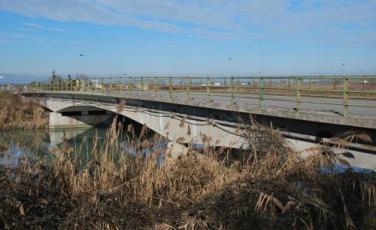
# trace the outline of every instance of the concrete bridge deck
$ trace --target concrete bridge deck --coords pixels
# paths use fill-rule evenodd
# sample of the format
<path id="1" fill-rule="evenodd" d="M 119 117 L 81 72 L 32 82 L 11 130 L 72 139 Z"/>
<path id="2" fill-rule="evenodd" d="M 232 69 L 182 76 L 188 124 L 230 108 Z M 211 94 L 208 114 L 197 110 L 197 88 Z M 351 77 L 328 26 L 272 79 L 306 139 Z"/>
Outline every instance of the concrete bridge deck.
<path id="1" fill-rule="evenodd" d="M 30 95 L 42 95 L 46 94 L 58 97 L 64 97 L 64 95 L 74 98 L 84 97 L 88 100 L 97 101 L 102 101 L 103 97 L 107 97 L 147 101 L 158 103 L 169 103 L 184 106 L 196 107 L 214 109 L 220 111 L 228 111 L 284 118 L 324 123 L 349 126 L 360 128 L 376 128 L 376 100 L 363 99 L 357 99 L 351 100 L 351 104 L 356 106 L 349 107 L 349 112 L 347 116 L 343 116 L 343 109 L 342 100 L 337 98 L 311 97 L 306 97 L 302 99 L 302 105 L 299 112 L 296 111 L 296 102 L 292 96 L 285 96 L 269 95 L 265 96 L 263 109 L 259 107 L 257 95 L 253 94 L 243 94 L 237 98 L 234 104 L 226 94 L 212 94 L 209 102 L 205 93 L 197 92 L 192 92 L 188 101 L 185 92 L 174 92 L 171 98 L 168 92 L 158 92 L 158 94 L 148 91 L 133 91 L 131 95 L 127 92 L 115 91 L 105 91 L 101 92 L 89 91 L 79 92 L 81 91 L 61 91 L 57 92 L 53 91 L 48 91 L 44 92 L 40 92 L 24 93 Z"/>
<path id="2" fill-rule="evenodd" d="M 103 96 L 108 96 L 126 99 L 134 99 L 188 106 L 213 109 L 285 118 L 365 128 L 376 128 L 376 76 L 329 76 L 325 77 L 313 76 L 309 77 L 259 77 L 197 78 L 185 77 L 181 78 L 173 77 L 138 77 L 94 78 L 83 80 L 55 80 L 29 85 L 25 88 L 27 92 L 54 92 L 63 94 Z"/>
<path id="3" fill-rule="evenodd" d="M 263 79 L 238 79 L 237 83 L 232 77 L 229 83 L 206 79 L 206 83 L 187 78 L 184 84 L 181 79 L 164 78 L 164 81 L 156 78 L 149 79 L 139 78 L 98 79 L 59 81 L 53 81 L 26 86 L 22 88 L 24 96 L 39 98 L 41 103 L 50 110 L 50 127 L 67 127 L 86 125 L 94 125 L 105 120 L 110 120 L 115 114 L 119 114 L 133 121 L 146 126 L 167 140 L 172 153 L 183 154 L 188 150 L 185 146 L 192 144 L 197 145 L 242 149 L 247 147 L 247 143 L 242 132 L 253 124 L 261 124 L 272 127 L 285 137 L 286 143 L 299 152 L 309 154 L 310 149 L 317 149 L 319 144 L 326 143 L 336 154 L 351 153 L 345 155 L 354 157 L 346 159 L 355 166 L 364 161 L 367 168 L 372 169 L 376 167 L 373 159 L 376 154 L 376 77 L 361 82 L 358 78 L 334 78 L 332 82 L 318 78 L 308 79 L 269 79 L 267 87 Z M 343 136 L 355 132 L 367 133 L 372 142 L 356 141 L 338 147 L 331 137 Z M 257 136 L 258 131 L 253 134 Z"/>
<path id="4" fill-rule="evenodd" d="M 151 129 L 172 141 L 184 140 L 183 143 L 203 143 L 203 137 L 212 137 L 211 145 L 238 148 L 242 146 L 244 142 L 238 130 L 239 126 L 249 125 L 255 122 L 271 126 L 278 130 L 296 146 L 301 145 L 306 147 L 308 143 L 317 143 L 324 138 L 336 136 L 352 131 L 359 131 L 369 133 L 373 143 L 364 143 L 352 145 L 355 149 L 368 152 L 376 153 L 376 76 L 365 81 L 359 81 L 360 78 L 342 78 L 324 79 L 318 78 L 300 79 L 270 78 L 267 86 L 263 78 L 255 79 L 238 79 L 236 84 L 234 78 L 219 83 L 216 79 L 205 78 L 206 84 L 199 79 L 181 78 L 166 78 L 162 79 L 154 78 L 134 78 L 130 78 L 52 81 L 45 83 L 39 83 L 25 87 L 23 92 L 24 96 L 38 97 L 45 101 L 46 107 L 50 108 L 57 116 L 55 120 L 60 120 L 58 113 L 75 114 L 74 110 L 90 107 L 121 114 L 141 124 L 145 124 Z M 120 112 L 116 109 L 120 105 L 126 109 Z"/>

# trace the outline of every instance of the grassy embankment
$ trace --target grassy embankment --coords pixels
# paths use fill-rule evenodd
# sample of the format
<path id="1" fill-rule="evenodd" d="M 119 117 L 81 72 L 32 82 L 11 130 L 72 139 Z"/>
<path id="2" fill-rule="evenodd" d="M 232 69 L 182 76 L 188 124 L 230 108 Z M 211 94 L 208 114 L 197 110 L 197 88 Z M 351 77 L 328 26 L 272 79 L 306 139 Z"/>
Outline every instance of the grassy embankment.
<path id="1" fill-rule="evenodd" d="M 24 129 L 45 128 L 48 123 L 48 118 L 43 108 L 40 107 L 40 105 L 30 100 L 23 99 L 20 96 L 7 93 L 0 93 L 0 130 L 19 129 Z"/>
<path id="2" fill-rule="evenodd" d="M 150 144 L 150 140 L 136 139 L 131 141 L 139 154 L 131 155 L 121 150 L 117 138 L 119 130 L 115 121 L 107 134 L 105 147 L 101 148 L 94 146 L 92 151 L 93 159 L 83 165 L 81 159 L 75 155 L 74 149 L 64 144 L 61 148 L 64 153 L 48 164 L 44 161 L 32 162 L 22 158 L 17 167 L 0 167 L 0 228 L 15 228 L 32 227 L 38 229 L 47 229 L 59 227 L 65 229 L 294 229 L 376 229 L 376 182 L 375 175 L 358 173 L 350 171 L 340 173 L 334 170 L 334 162 L 341 157 L 328 151 L 324 154 L 314 154 L 305 159 L 287 147 L 284 139 L 272 130 L 259 127 L 246 131 L 245 135 L 251 146 L 247 154 L 239 160 L 232 159 L 225 153 L 206 149 L 205 153 L 206 157 L 199 157 L 192 153 L 174 160 L 167 157 L 163 164 L 158 166 L 156 160 L 163 150 L 156 150 L 148 156 L 141 154 L 142 149 Z"/>

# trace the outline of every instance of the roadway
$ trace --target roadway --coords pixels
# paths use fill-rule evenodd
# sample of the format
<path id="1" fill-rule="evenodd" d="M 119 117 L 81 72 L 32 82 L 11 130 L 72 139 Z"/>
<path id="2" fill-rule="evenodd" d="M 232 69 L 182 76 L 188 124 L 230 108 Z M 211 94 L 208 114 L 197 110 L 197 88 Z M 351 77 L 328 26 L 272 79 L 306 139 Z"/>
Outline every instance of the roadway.
<path id="1" fill-rule="evenodd" d="M 200 92 L 191 92 L 189 96 L 191 99 L 189 102 L 186 92 L 174 92 L 172 95 L 172 100 L 174 103 L 185 104 L 191 104 L 205 107 L 205 105 L 209 107 L 218 106 L 218 108 L 232 107 L 232 98 L 230 94 L 220 93 L 212 93 L 210 97 L 210 104 L 207 95 L 208 94 Z M 322 114 L 342 116 L 344 111 L 343 99 L 335 98 L 313 97 L 303 96 L 301 98 L 301 112 L 316 113 Z M 376 119 L 376 100 L 362 99 L 352 99 L 350 98 L 348 102 L 348 116 L 362 116 Z M 128 97 L 132 98 L 167 102 L 171 101 L 169 91 L 160 91 L 156 93 L 151 91 L 132 91 L 130 95 L 127 91 L 122 92 L 116 91 L 106 91 L 102 94 L 110 96 Z M 268 109 L 272 109 L 283 110 L 292 112 L 296 112 L 297 103 L 295 97 L 291 96 L 268 95 L 264 95 L 263 108 Z M 234 101 L 237 108 L 259 108 L 259 101 L 258 94 L 243 94 L 234 94 Z"/>

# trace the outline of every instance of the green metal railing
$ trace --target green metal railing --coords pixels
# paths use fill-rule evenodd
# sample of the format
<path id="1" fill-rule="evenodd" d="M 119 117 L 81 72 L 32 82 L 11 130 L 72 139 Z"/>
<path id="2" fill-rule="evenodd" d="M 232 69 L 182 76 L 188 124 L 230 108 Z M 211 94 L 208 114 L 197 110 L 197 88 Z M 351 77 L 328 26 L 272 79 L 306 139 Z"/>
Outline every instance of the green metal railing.
<path id="1" fill-rule="evenodd" d="M 324 107 L 336 109 L 340 107 L 336 112 L 343 116 L 355 115 L 354 110 L 362 110 L 367 111 L 367 115 L 376 115 L 376 76 L 343 76 L 281 77 L 190 77 L 123 77 L 101 78 L 92 78 L 85 80 L 59 80 L 44 82 L 35 82 L 24 87 L 26 91 L 41 92 L 49 91 L 76 92 L 138 98 L 147 98 L 151 100 L 203 105 L 214 107 L 220 104 L 225 105 L 231 108 L 247 106 L 262 109 L 277 107 L 276 108 L 292 109 L 297 113 L 306 110 L 325 110 Z"/>

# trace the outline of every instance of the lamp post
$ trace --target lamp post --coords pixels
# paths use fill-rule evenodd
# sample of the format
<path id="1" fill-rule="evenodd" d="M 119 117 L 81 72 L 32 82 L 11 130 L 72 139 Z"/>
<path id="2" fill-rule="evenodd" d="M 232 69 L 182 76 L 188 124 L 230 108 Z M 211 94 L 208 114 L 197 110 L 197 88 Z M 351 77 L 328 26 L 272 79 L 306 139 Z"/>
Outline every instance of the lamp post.
<path id="1" fill-rule="evenodd" d="M 346 64 L 345 63 L 341 63 L 341 68 L 343 72 L 343 76 L 344 75 L 348 74 L 346 72 Z"/>
<path id="2" fill-rule="evenodd" d="M 84 59 L 84 55 L 82 54 L 80 54 L 81 60 L 81 72 L 80 77 L 83 78 L 83 71 Z"/>

